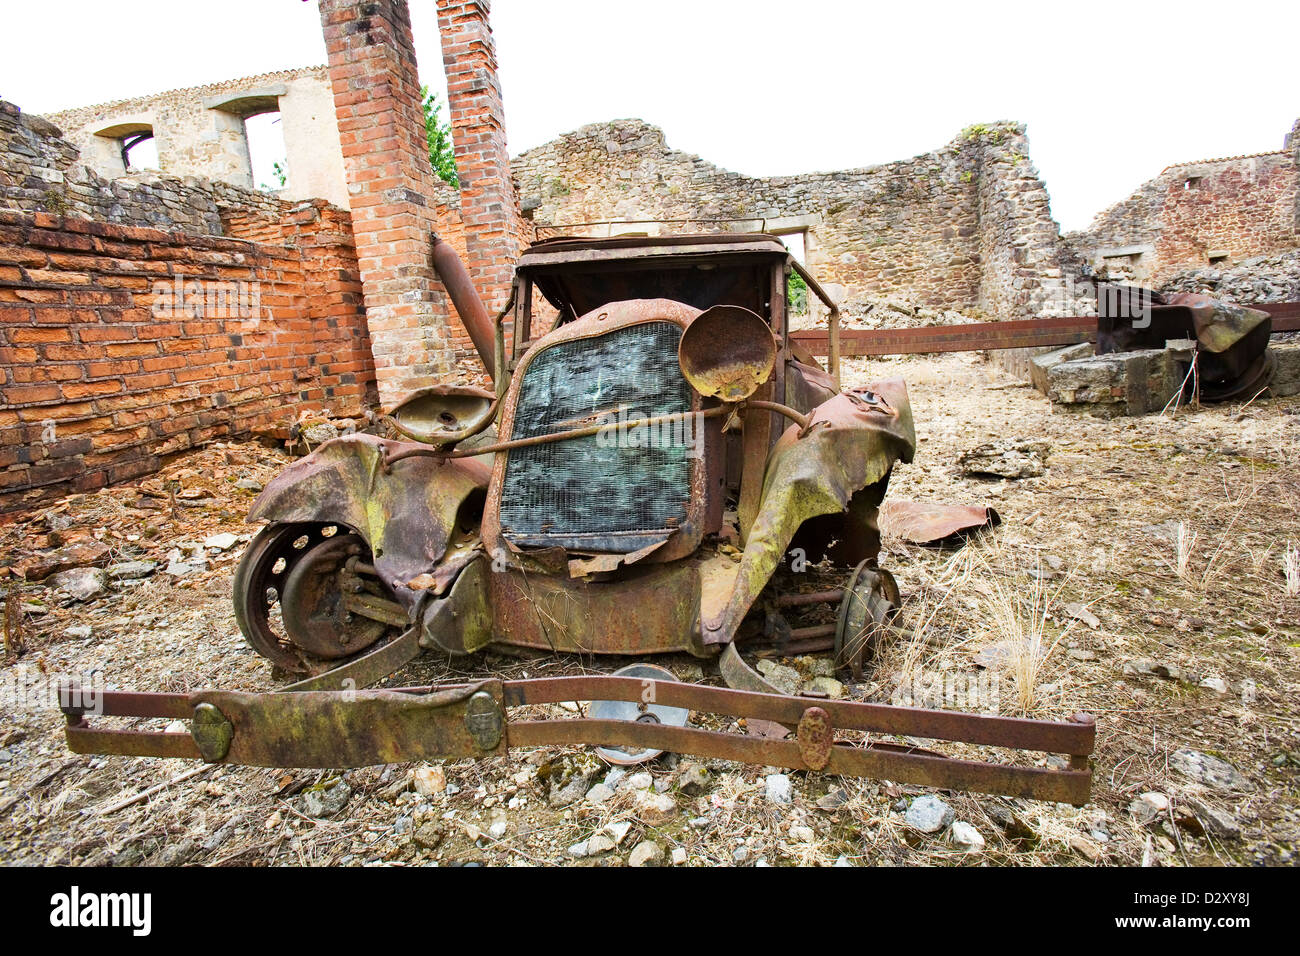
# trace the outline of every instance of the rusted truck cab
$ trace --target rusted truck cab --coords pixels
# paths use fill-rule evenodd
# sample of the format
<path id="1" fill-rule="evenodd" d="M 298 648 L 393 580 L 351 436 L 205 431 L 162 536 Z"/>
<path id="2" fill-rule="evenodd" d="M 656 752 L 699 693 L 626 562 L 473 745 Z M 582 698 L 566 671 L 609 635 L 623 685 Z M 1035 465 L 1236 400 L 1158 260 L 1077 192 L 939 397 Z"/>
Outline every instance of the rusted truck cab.
<path id="1" fill-rule="evenodd" d="M 291 673 L 313 673 L 352 657 L 409 625 L 424 648 L 457 655 L 499 644 L 579 653 L 638 654 L 678 651 L 713 657 L 738 636 L 741 624 L 792 547 L 810 564 L 828 557 L 847 570 L 873 564 L 880 548 L 875 516 L 894 461 L 912 457 L 915 437 L 902 381 L 837 391 L 834 373 L 790 341 L 786 295 L 788 275 L 799 267 L 777 236 L 727 233 L 655 237 L 559 238 L 532 244 L 518 261 L 510 307 L 495 322 L 494 390 L 439 387 L 423 390 L 391 411 L 392 425 L 416 444 L 360 434 L 332 442 L 286 470 L 260 497 L 249 518 L 268 522 L 239 570 L 235 598 L 241 626 L 254 647 Z M 869 587 L 887 604 L 897 599 L 889 576 L 877 573 Z"/>

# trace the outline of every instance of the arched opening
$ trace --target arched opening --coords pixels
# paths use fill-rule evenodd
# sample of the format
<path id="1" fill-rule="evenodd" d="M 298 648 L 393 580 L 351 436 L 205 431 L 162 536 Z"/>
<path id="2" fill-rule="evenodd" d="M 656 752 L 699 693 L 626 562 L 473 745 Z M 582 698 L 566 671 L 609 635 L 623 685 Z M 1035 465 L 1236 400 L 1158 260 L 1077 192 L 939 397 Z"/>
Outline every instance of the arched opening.
<path id="1" fill-rule="evenodd" d="M 160 170 L 161 166 L 158 148 L 152 123 L 148 117 L 121 118 L 95 131 L 95 138 L 85 156 L 85 161 L 102 174 L 110 178 L 144 170 Z"/>
<path id="2" fill-rule="evenodd" d="M 245 168 L 240 171 L 240 179 L 247 174 L 249 183 L 255 188 L 270 192 L 278 192 L 289 185 L 289 171 L 279 101 L 288 92 L 283 84 L 209 98 L 203 102 L 219 116 L 217 126 L 238 124 L 242 128 Z"/>
<path id="3" fill-rule="evenodd" d="M 159 170 L 159 162 L 156 142 L 152 131 L 130 134 L 121 139 L 121 151 L 124 169 L 128 173 L 144 170 Z"/>

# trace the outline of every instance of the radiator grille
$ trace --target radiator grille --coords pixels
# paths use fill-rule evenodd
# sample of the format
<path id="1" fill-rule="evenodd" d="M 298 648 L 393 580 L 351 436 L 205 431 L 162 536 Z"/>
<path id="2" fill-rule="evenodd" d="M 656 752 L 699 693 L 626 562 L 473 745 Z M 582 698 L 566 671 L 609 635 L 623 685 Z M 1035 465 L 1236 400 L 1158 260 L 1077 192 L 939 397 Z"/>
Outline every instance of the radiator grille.
<path id="1" fill-rule="evenodd" d="M 689 507 L 691 448 L 681 441 L 650 447 L 621 447 L 590 436 L 509 451 L 501 498 L 501 525 L 504 536 L 516 544 L 627 553 L 663 539 L 684 521 Z M 531 360 L 519 390 L 511 438 L 520 439 L 584 426 L 593 415 L 625 408 L 630 419 L 691 411 L 691 389 L 682 377 L 676 357 L 681 328 L 668 322 L 653 322 L 618 329 L 599 337 L 577 340 L 550 347 Z"/>

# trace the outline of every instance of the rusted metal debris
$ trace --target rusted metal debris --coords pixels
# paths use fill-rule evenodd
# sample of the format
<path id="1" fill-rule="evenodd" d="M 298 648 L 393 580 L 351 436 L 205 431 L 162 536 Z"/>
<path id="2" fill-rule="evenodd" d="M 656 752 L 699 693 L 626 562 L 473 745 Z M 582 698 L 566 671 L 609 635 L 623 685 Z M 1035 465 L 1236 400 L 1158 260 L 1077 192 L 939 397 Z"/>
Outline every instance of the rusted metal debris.
<path id="1" fill-rule="evenodd" d="M 825 650 L 860 679 L 900 608 L 899 589 L 880 558 L 878 515 L 895 461 L 911 461 L 916 441 L 906 386 L 899 379 L 838 391 L 836 362 L 827 370 L 790 338 L 785 305 L 787 271 L 798 270 L 778 238 L 762 235 L 557 239 L 535 244 L 520 258 L 510 302 L 490 328 L 448 246 L 434 242 L 434 259 L 494 379 L 493 392 L 458 385 L 423 389 L 392 410 L 391 422 L 409 442 L 358 434 L 329 441 L 266 485 L 249 517 L 266 523 L 247 548 L 235 577 L 235 611 L 241 629 L 254 649 L 299 681 L 280 693 L 106 694 L 104 715 L 190 719 L 188 734 L 102 728 L 83 710 L 69 709 L 68 744 L 78 752 L 199 758 L 209 762 L 330 767 L 505 753 L 506 748 L 566 744 L 657 750 L 1081 803 L 1088 797 L 1092 719 L 1053 723 L 780 695 L 742 660 L 736 643 L 764 638 L 756 618 L 782 621 L 772 646 L 783 652 Z M 590 677 L 361 691 L 423 652 L 467 656 L 489 647 L 615 655 L 685 652 L 718 662 L 732 691 L 647 677 Z M 820 603 L 839 603 L 836 623 L 790 628 L 779 611 L 811 600 L 782 595 L 778 580 L 795 553 L 809 564 L 827 560 L 844 570 L 845 586 L 815 596 Z M 946 757 L 876 736 L 924 738 L 1069 754 L 1065 771 Z M 649 720 L 652 705 L 715 714 L 772 732 L 737 734 Z M 514 720 L 507 711 L 523 705 L 574 700 L 604 702 L 580 720 Z M 556 309 L 547 329 L 532 312 L 536 290 Z M 836 731 L 867 732 L 870 741 L 836 741 Z M 506 355 L 505 319 L 513 326 L 513 353 Z"/>
<path id="2" fill-rule="evenodd" d="M 1267 348 L 1273 327 L 1272 314 L 1259 308 L 1239 306 L 1194 293 L 1164 294 L 1134 286 L 1099 286 L 1097 354 L 1164 348 L 1170 340 L 1191 340 L 1195 342 L 1195 374 L 1188 377 L 1187 390 L 1210 402 L 1253 394 L 1267 385 L 1273 375 L 1277 362 Z"/>
<path id="3" fill-rule="evenodd" d="M 975 505 L 957 505 L 929 502 L 920 502 L 891 499 L 881 504 L 879 519 L 882 531 L 914 544 L 943 546 L 962 543 L 971 535 L 983 529 L 995 527 L 1002 522 L 998 512 L 991 507 Z"/>

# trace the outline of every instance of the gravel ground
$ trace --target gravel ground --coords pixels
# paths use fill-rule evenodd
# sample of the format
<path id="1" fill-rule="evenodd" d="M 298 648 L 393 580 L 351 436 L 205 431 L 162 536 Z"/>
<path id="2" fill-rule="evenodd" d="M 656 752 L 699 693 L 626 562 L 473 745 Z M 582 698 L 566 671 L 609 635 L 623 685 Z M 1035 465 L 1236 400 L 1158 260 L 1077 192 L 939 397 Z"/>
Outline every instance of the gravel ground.
<path id="1" fill-rule="evenodd" d="M 235 562 L 251 529 L 241 521 L 254 494 L 288 459 L 257 445 L 215 446 L 188 457 L 153 479 L 66 501 L 0 529 L 0 570 L 76 542 L 105 545 L 112 567 L 128 561 L 158 561 L 152 573 L 115 581 L 85 602 L 70 603 L 45 582 L 23 584 L 7 569 L 0 585 L 21 609 L 0 679 L 0 862 L 8 864 L 533 864 L 612 865 L 821 864 L 1076 865 L 1293 864 L 1298 831 L 1296 660 L 1300 639 L 1300 596 L 1287 594 L 1285 551 L 1300 544 L 1300 398 L 1108 421 L 1064 416 L 977 356 L 849 362 L 849 383 L 902 375 L 911 389 L 919 440 L 916 461 L 896 469 L 890 496 L 993 505 L 1004 523 L 958 551 L 936 552 L 887 538 L 884 560 L 903 585 L 907 637 L 886 648 L 868 682 L 845 689 L 857 699 L 894 700 L 938 674 L 982 679 L 984 698 L 946 703 L 1061 719 L 1083 709 L 1099 720 L 1093 800 L 1081 808 L 668 756 L 614 773 L 581 748 L 514 751 L 510 758 L 331 772 L 209 768 L 159 760 L 79 757 L 65 750 L 59 716 L 35 699 L 51 675 L 101 672 L 110 687 L 180 690 L 209 686 L 264 691 L 277 686 L 268 664 L 243 645 L 228 599 Z M 393 681 L 410 684 L 462 674 L 525 676 L 612 670 L 625 661 L 480 656 L 458 670 L 419 660 Z M 1044 475 L 1016 480 L 966 478 L 957 465 L 959 454 L 997 437 L 1035 439 L 1049 444 Z M 662 661 L 684 679 L 719 682 L 714 666 L 675 656 Z M 785 660 L 805 686 L 826 670 L 822 659 Z M 554 806 L 544 780 L 570 783 L 575 802 Z"/>

